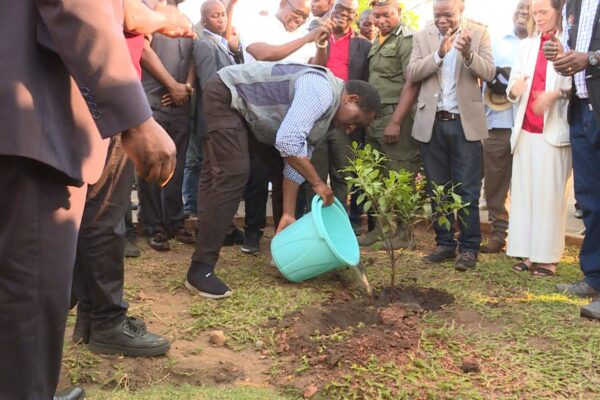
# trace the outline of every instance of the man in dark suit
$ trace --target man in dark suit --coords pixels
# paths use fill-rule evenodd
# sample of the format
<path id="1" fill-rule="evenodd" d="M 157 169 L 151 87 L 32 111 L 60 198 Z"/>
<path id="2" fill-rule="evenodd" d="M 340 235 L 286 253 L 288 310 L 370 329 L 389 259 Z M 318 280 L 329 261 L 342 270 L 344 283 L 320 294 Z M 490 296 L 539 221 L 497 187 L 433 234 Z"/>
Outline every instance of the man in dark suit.
<path id="1" fill-rule="evenodd" d="M 199 137 L 199 149 L 203 152 L 208 140 L 206 133 L 206 117 L 203 110 L 202 93 L 210 79 L 222 68 L 236 64 L 241 52 L 234 53 L 232 49 L 240 48 L 236 38 L 230 41 L 226 40 L 228 26 L 230 26 L 230 16 L 234 5 L 230 2 L 226 11 L 224 4 L 218 0 L 207 0 L 202 4 L 201 13 L 202 37 L 194 42 L 194 60 L 198 90 L 196 109 L 196 133 Z M 197 188 L 198 204 L 198 210 L 202 210 L 213 176 L 208 173 L 200 175 Z M 243 233 L 232 224 L 230 231 L 227 236 L 224 244 L 243 244 Z M 210 171 L 211 161 L 207 158 L 202 157 L 202 165 L 201 170 Z"/>
<path id="2" fill-rule="evenodd" d="M 589 318 L 600 319 L 600 237 L 600 155 L 600 29 L 598 22 L 600 18 L 600 3 L 596 0 L 569 0 L 566 6 L 566 47 L 562 45 L 558 39 L 554 38 L 543 47 L 547 58 L 554 61 L 554 67 L 560 74 L 573 76 L 574 88 L 570 108 L 570 138 L 573 154 L 575 193 L 578 205 L 583 210 L 583 218 L 586 229 L 585 237 L 580 252 L 580 265 L 585 278 L 578 283 L 556 285 L 559 291 L 582 297 L 594 297 L 594 301 L 581 309 L 581 315 Z"/>
<path id="3" fill-rule="evenodd" d="M 65 1 L 16 1 L 0 14 L 0 35 L 13 38 L 0 42 L 0 90 L 3 94 L 0 103 L 0 255 L 0 339 L 3 344 L 0 359 L 0 391 L 2 399 L 50 399 L 54 394 L 59 376 L 62 348 L 77 235 L 86 194 L 86 185 L 97 180 L 104 164 L 109 137 L 122 132 L 123 146 L 143 176 L 161 182 L 167 181 L 175 166 L 175 147 L 167 134 L 154 120 L 129 57 L 119 22 L 123 19 L 121 2 Z"/>

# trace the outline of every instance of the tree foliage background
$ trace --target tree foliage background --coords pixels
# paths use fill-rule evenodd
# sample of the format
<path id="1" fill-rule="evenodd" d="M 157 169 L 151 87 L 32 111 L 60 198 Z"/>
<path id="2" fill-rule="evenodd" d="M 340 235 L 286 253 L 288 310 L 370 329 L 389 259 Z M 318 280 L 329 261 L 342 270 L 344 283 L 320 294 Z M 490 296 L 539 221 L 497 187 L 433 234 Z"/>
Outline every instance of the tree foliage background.
<path id="1" fill-rule="evenodd" d="M 418 16 L 412 11 L 406 9 L 404 2 L 400 2 L 402 8 L 402 12 L 401 16 L 404 24 L 416 30 L 418 29 Z M 360 15 L 365 9 L 370 8 L 370 2 L 373 0 L 359 0 L 359 8 L 358 15 Z"/>

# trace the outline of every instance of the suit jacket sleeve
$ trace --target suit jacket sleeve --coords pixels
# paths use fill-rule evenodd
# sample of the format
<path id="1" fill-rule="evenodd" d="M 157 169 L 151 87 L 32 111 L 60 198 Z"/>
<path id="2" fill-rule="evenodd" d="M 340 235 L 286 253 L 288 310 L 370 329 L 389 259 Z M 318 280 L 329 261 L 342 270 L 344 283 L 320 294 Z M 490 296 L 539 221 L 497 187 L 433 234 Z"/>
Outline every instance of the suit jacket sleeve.
<path id="1" fill-rule="evenodd" d="M 361 50 L 360 55 L 364 61 L 363 64 L 363 70 L 361 76 L 361 80 L 368 82 L 369 78 L 369 62 L 368 55 L 370 51 L 372 44 L 368 40 L 364 39 L 365 40 L 361 40 L 361 45 L 362 49 Z"/>
<path id="2" fill-rule="evenodd" d="M 426 49 L 427 31 L 420 31 L 413 36 L 413 42 L 411 56 L 407 68 L 409 79 L 414 82 L 419 82 L 427 78 L 436 73 L 439 67 L 435 60 L 434 56 L 435 52 L 428 54 Z"/>
<path id="3" fill-rule="evenodd" d="M 83 0 L 33 0 L 50 35 L 55 50 L 76 82 L 91 109 L 97 126 L 103 137 L 110 137 L 120 132 L 138 125 L 152 116 L 143 88 L 132 64 L 121 26 L 118 22 L 111 1 Z"/>
<path id="4" fill-rule="evenodd" d="M 522 96 L 515 97 L 511 96 L 510 92 L 516 81 L 520 79 L 524 75 L 526 71 L 527 51 L 530 45 L 530 40 L 528 39 L 520 41 L 517 53 L 517 57 L 513 66 L 512 65 L 511 73 L 507 87 L 506 92 L 508 100 L 513 103 L 519 103 Z"/>
<path id="5" fill-rule="evenodd" d="M 473 59 L 469 67 L 480 79 L 487 82 L 492 81 L 495 75 L 495 69 L 492 52 L 491 40 L 487 29 L 484 29 L 482 33 L 482 37 L 479 43 L 479 47 L 477 49 L 473 49 Z"/>
<path id="6" fill-rule="evenodd" d="M 208 42 L 208 39 L 202 39 L 194 42 L 194 60 L 196 69 L 196 73 L 201 89 L 204 90 L 210 78 L 217 73 L 218 69 L 217 52 L 219 51 L 215 46 Z"/>

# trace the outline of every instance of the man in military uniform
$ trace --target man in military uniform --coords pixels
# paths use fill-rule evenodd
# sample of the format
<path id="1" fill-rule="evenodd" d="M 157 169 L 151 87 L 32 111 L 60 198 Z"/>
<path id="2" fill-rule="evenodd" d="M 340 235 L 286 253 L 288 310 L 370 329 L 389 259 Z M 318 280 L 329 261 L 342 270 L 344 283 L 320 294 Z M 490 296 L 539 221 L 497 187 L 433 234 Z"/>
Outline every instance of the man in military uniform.
<path id="1" fill-rule="evenodd" d="M 412 30 L 401 23 L 401 8 L 397 0 L 373 0 L 371 4 L 374 21 L 381 34 L 374 41 L 369 54 L 369 83 L 376 87 L 381 97 L 381 113 L 366 131 L 365 143 L 384 153 L 389 160 L 388 167 L 391 170 L 405 169 L 414 173 L 420 170 L 420 156 L 418 143 L 411 137 L 414 114 L 413 107 L 420 87 L 409 80 L 406 73 L 412 50 Z M 370 246 L 382 240 L 381 229 L 377 226 L 364 237 L 359 238 L 359 243 L 364 246 Z M 401 248 L 414 247 L 408 238 L 406 229 L 400 228 L 392 243 L 393 248 Z"/>

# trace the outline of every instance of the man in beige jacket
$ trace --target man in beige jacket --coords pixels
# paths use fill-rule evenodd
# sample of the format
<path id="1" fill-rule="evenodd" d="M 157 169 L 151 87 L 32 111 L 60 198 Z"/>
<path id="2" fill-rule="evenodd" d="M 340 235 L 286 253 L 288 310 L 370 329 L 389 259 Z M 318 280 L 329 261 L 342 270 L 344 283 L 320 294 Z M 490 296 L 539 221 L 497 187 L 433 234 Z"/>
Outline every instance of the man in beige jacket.
<path id="1" fill-rule="evenodd" d="M 426 175 L 429 182 L 428 189 L 432 190 L 432 184 L 458 185 L 455 190 L 469 206 L 459 213 L 461 233 L 457 244 L 453 228 L 448 230 L 435 224 L 437 248 L 423 260 L 436 263 L 455 258 L 457 246 L 460 254 L 455 262 L 456 270 L 465 271 L 475 267 L 481 238 L 478 206 L 482 179 L 482 149 L 481 140 L 488 137 L 487 127 L 480 87 L 480 81 L 492 81 L 495 71 L 489 34 L 483 26 L 463 18 L 464 0 L 433 0 L 434 23 L 414 35 L 411 58 L 408 68 L 408 76 L 413 81 L 421 84 L 412 136 L 421 143 L 421 153 Z M 451 215 L 450 222 L 454 222 Z"/>

